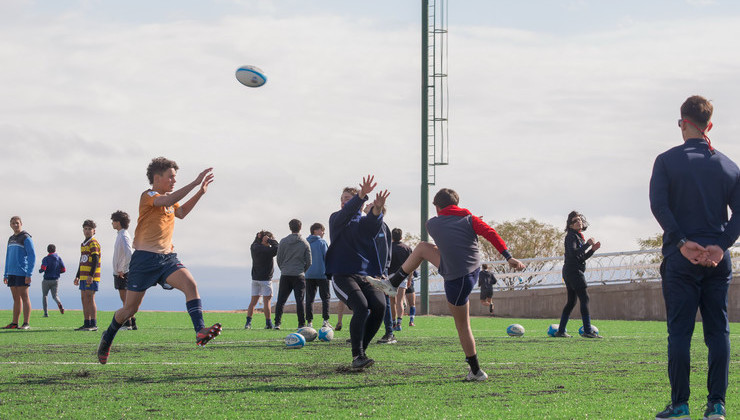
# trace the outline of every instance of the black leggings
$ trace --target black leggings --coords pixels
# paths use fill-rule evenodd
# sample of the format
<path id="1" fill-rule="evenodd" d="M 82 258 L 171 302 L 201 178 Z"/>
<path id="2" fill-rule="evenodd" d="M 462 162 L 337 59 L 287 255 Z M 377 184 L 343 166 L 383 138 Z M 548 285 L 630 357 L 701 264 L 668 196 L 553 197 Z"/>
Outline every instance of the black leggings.
<path id="1" fill-rule="evenodd" d="M 333 275 L 336 296 L 354 312 L 350 324 L 350 334 L 353 357 L 363 354 L 382 324 L 386 307 L 385 296 L 383 292 L 375 288 L 360 275 Z"/>
<path id="2" fill-rule="evenodd" d="M 589 298 L 586 287 L 582 287 L 575 289 L 568 288 L 567 289 L 567 295 L 568 299 L 562 313 L 558 331 L 562 333 L 566 331 L 566 325 L 570 315 L 576 304 L 576 299 L 580 300 L 580 308 L 583 324 L 584 333 L 590 332 L 591 330 L 590 316 L 588 304 L 589 302 Z"/>
<path id="3" fill-rule="evenodd" d="M 315 299 L 316 292 L 318 288 L 320 298 L 322 302 L 322 314 L 323 320 L 328 320 L 329 318 L 330 293 L 329 288 L 329 282 L 326 278 L 320 279 L 314 279 L 308 278 L 306 281 L 306 320 L 310 323 L 313 319 L 313 303 Z"/>

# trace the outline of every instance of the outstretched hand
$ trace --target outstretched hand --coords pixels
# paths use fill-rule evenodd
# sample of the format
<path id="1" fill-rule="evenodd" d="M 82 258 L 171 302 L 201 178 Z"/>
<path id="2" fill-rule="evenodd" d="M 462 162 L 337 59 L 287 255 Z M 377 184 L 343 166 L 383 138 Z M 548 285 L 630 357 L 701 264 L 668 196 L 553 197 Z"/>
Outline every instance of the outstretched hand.
<path id="1" fill-rule="evenodd" d="M 207 175 L 212 172 L 213 168 L 214 167 L 211 167 L 204 170 L 198 175 L 194 181 L 194 182 L 196 185 L 202 183 L 204 179 L 206 176 Z"/>
<path id="2" fill-rule="evenodd" d="M 368 175 L 367 177 L 363 177 L 363 180 L 360 186 L 359 198 L 364 199 L 377 185 L 377 183 L 374 183 L 374 175 Z"/>
<path id="3" fill-rule="evenodd" d="M 205 194 L 207 191 L 209 185 L 213 182 L 214 178 L 214 174 L 212 173 L 208 173 L 204 178 L 201 183 L 200 192 L 201 194 Z"/>
<path id="4" fill-rule="evenodd" d="M 521 271 L 525 269 L 527 267 L 522 262 L 514 258 L 510 258 L 507 262 L 511 268 L 517 271 Z"/>
<path id="5" fill-rule="evenodd" d="M 383 190 L 376 194 L 376 197 L 373 203 L 373 212 L 376 216 L 380 214 L 385 206 L 385 202 L 387 198 L 390 194 L 387 190 Z"/>

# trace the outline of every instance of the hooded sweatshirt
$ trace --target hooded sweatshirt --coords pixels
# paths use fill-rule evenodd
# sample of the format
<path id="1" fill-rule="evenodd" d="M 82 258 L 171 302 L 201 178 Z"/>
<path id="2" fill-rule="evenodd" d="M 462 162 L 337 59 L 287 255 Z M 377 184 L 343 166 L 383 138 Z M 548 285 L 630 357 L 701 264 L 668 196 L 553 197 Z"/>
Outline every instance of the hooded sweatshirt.
<path id="1" fill-rule="evenodd" d="M 306 239 L 310 246 L 312 263 L 309 269 L 305 273 L 306 278 L 313 279 L 326 279 L 326 268 L 325 263 L 326 253 L 328 249 L 328 244 L 324 239 L 316 235 L 309 235 Z"/>
<path id="2" fill-rule="evenodd" d="M 26 231 L 22 231 L 9 237 L 6 255 L 4 276 L 13 275 L 27 277 L 31 277 L 35 263 L 35 253 L 33 243 L 30 236 Z"/>
<path id="3" fill-rule="evenodd" d="M 281 240 L 278 247 L 277 259 L 277 263 L 282 275 L 297 276 L 304 274 L 308 270 L 311 265 L 312 259 L 310 246 L 306 240 L 301 237 L 300 233 L 292 233 Z"/>
<path id="4" fill-rule="evenodd" d="M 382 266 L 376 245 L 375 239 L 382 227 L 383 219 L 383 214 L 376 216 L 372 211 L 364 217 L 361 213 L 361 209 L 367 197 L 363 201 L 357 194 L 345 204 L 342 209 L 330 215 L 329 226 L 331 243 L 327 252 L 326 261 L 326 269 L 328 274 L 354 275 L 353 274 L 376 276 L 381 275 Z"/>

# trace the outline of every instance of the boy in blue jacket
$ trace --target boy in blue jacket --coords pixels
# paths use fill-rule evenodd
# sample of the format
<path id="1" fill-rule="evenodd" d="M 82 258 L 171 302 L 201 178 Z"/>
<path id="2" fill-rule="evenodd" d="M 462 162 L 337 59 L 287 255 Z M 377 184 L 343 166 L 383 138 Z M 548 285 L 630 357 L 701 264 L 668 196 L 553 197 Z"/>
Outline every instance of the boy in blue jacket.
<path id="1" fill-rule="evenodd" d="M 312 327 L 313 311 L 313 304 L 317 289 L 318 289 L 322 305 L 322 312 L 323 322 L 322 327 L 331 327 L 329 320 L 329 308 L 330 302 L 329 279 L 327 279 L 325 261 L 328 245 L 324 239 L 325 229 L 321 223 L 313 223 L 310 228 L 311 235 L 305 238 L 310 245 L 312 260 L 311 265 L 305 274 L 306 280 L 306 317 L 307 325 Z"/>
<path id="2" fill-rule="evenodd" d="M 47 297 L 50 290 L 53 299 L 57 303 L 60 313 L 64 315 L 64 309 L 61 301 L 58 296 L 58 283 L 61 273 L 65 273 L 66 269 L 62 260 L 56 252 L 56 246 L 50 243 L 47 247 L 48 255 L 42 259 L 42 263 L 38 273 L 44 273 L 42 284 L 43 305 L 44 317 L 48 317 L 48 312 Z"/>
<path id="3" fill-rule="evenodd" d="M 18 216 L 13 216 L 10 220 L 10 226 L 13 232 L 8 241 L 5 264 L 4 283 L 10 288 L 14 300 L 12 322 L 2 329 L 29 329 L 31 306 L 29 295 L 29 290 L 33 268 L 35 263 L 35 253 L 31 235 L 22 229 L 22 219 Z M 22 310 L 24 317 L 24 323 L 19 327 L 18 321 Z"/>
<path id="4" fill-rule="evenodd" d="M 375 361 L 366 356 L 366 350 L 381 325 L 385 311 L 385 298 L 383 293 L 375 288 L 367 281 L 366 276 L 380 276 L 382 267 L 374 239 L 381 229 L 383 221 L 382 209 L 389 194 L 387 190 L 379 192 L 373 202 L 373 208 L 366 216 L 362 215 L 363 204 L 368 200 L 368 195 L 377 186 L 372 175 L 364 177 L 359 190 L 349 187 L 344 189 L 340 199 L 342 208 L 330 216 L 329 222 L 331 243 L 326 254 L 326 271 L 333 276 L 335 292 L 341 301 L 353 310 L 353 316 L 350 325 L 350 335 L 352 347 L 352 368 L 358 370 L 372 365 Z"/>

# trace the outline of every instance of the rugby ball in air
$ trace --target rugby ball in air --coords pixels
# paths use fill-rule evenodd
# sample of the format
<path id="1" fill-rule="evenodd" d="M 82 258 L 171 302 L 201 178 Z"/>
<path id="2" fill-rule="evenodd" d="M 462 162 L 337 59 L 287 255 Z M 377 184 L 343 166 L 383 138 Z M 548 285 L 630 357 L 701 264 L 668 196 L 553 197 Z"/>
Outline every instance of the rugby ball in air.
<path id="1" fill-rule="evenodd" d="M 286 336 L 285 340 L 285 344 L 287 348 L 294 349 L 299 349 L 305 346 L 306 342 L 304 337 L 300 334 L 296 333 L 291 333 Z"/>
<path id="2" fill-rule="evenodd" d="M 309 342 L 314 341 L 317 337 L 318 333 L 317 332 L 314 328 L 310 327 L 302 327 L 297 330 L 297 333 L 303 336 L 307 342 Z"/>
<path id="3" fill-rule="evenodd" d="M 263 86 L 266 83 L 267 79 L 263 71 L 255 66 L 247 65 L 239 67 L 236 71 L 236 79 L 242 84 L 248 87 L 254 88 Z"/>
<path id="4" fill-rule="evenodd" d="M 320 341 L 328 342 L 332 340 L 334 336 L 334 331 L 332 328 L 328 327 L 322 327 L 318 332 L 318 337 Z"/>
<path id="5" fill-rule="evenodd" d="M 552 324 L 548 327 L 547 334 L 548 336 L 553 337 L 554 337 L 558 330 L 559 326 L 559 324 Z"/>
<path id="6" fill-rule="evenodd" d="M 597 335 L 599 334 L 599 330 L 596 326 L 592 324 L 591 327 L 592 332 L 597 334 Z M 581 336 L 584 334 L 584 328 L 585 327 L 581 326 L 578 331 Z"/>
<path id="7" fill-rule="evenodd" d="M 518 337 L 523 336 L 525 332 L 525 330 L 523 326 L 519 324 L 513 324 L 509 326 L 508 326 L 506 330 L 506 331 L 509 336 Z"/>

